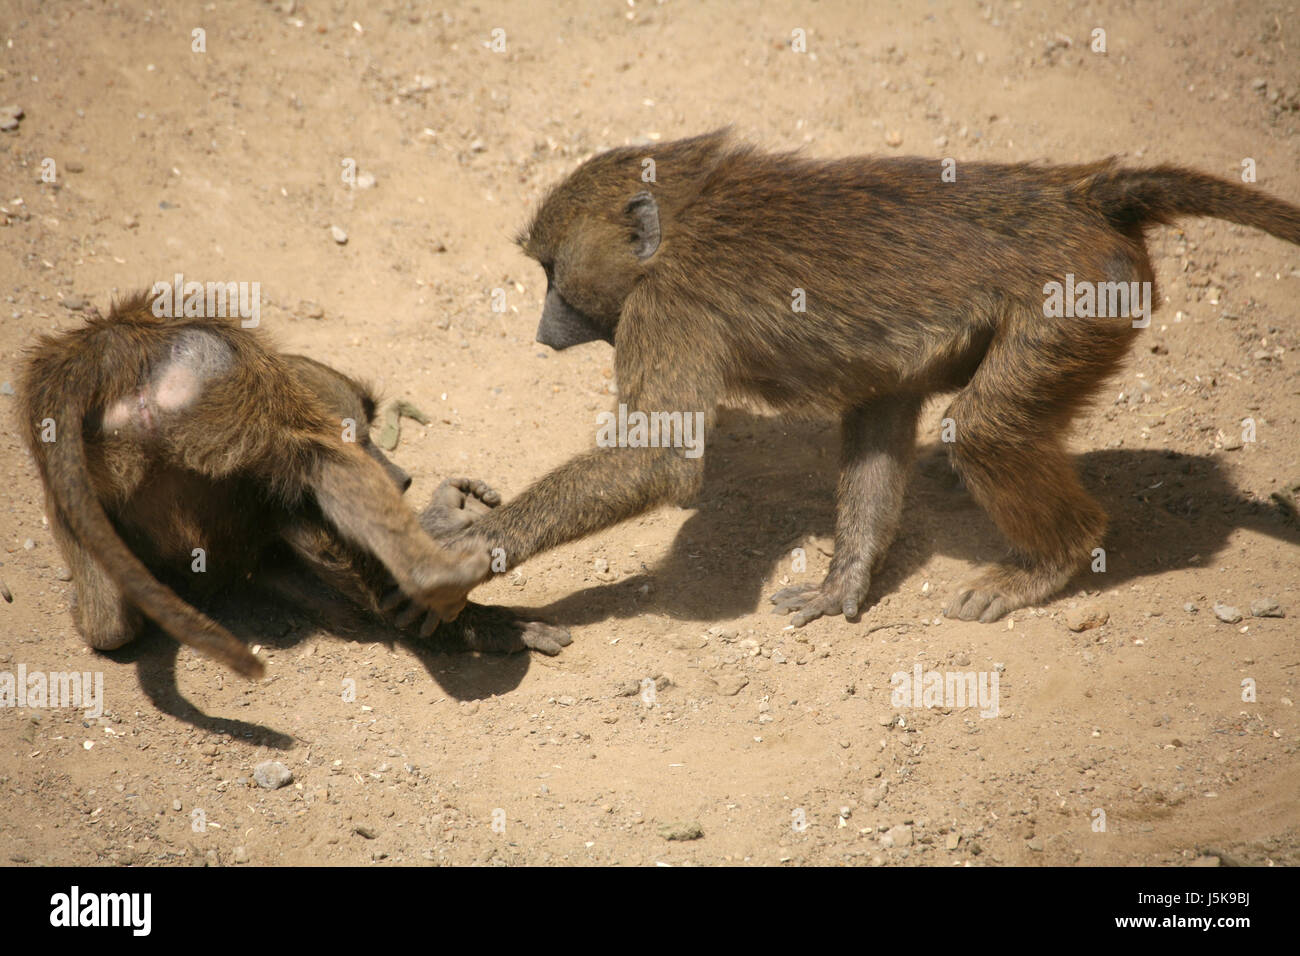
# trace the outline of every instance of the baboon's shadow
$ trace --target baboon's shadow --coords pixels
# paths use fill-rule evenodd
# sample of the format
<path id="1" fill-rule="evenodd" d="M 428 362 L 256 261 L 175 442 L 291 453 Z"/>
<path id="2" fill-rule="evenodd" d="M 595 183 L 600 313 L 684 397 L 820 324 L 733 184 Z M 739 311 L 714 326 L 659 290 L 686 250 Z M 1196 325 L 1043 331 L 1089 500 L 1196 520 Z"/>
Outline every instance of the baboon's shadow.
<path id="1" fill-rule="evenodd" d="M 309 641 L 328 641 L 333 637 L 349 641 L 407 646 L 446 695 L 458 700 L 477 699 L 508 692 L 519 685 L 531 664 L 529 652 L 506 655 L 475 653 L 431 639 L 421 641 L 372 618 L 303 572 L 298 584 L 303 594 L 298 601 L 248 588 L 203 604 L 203 610 L 244 642 L 283 652 Z M 152 625 L 134 642 L 107 655 L 117 661 L 134 663 L 143 692 L 160 711 L 203 730 L 232 737 L 255 745 L 287 750 L 294 745 L 295 737 L 256 722 L 205 713 L 182 695 L 177 684 L 176 666 L 180 644 Z M 304 680 L 314 693 L 316 685 L 283 657 L 278 668 L 282 680 Z M 223 679 L 245 684 L 252 694 L 266 693 L 267 689 L 230 672 Z"/>
<path id="2" fill-rule="evenodd" d="M 811 537 L 832 537 L 839 448 L 838 430 L 832 423 L 798 423 L 732 412 L 710 436 L 704 487 L 692 516 L 683 524 L 670 549 L 644 572 L 609 585 L 586 587 L 535 611 L 538 615 L 566 627 L 652 612 L 695 622 L 725 620 L 770 607 L 763 583 L 781 567 L 794 582 L 815 585 L 828 559 L 808 559 L 809 572 L 791 572 L 791 550 Z M 1088 451 L 1075 459 L 1085 486 L 1110 514 L 1105 575 L 1082 574 L 1073 584 L 1109 588 L 1162 571 L 1203 565 L 1223 548 L 1232 530 L 1246 527 L 1300 546 L 1300 528 L 1275 506 L 1247 500 L 1237 488 L 1223 459 L 1157 450 L 1114 450 Z M 922 446 L 908 486 L 901 529 L 871 590 L 872 603 L 891 593 L 937 553 L 975 565 L 1003 558 L 1007 547 L 997 528 L 960 483 L 940 442 Z M 959 581 L 935 583 L 952 589 Z"/>

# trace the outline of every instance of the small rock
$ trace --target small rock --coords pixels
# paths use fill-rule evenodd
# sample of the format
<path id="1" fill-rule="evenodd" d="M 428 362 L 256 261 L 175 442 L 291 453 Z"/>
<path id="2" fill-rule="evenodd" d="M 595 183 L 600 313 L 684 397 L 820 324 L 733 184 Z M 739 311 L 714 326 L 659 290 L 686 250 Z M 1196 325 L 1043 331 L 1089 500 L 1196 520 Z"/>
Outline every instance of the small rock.
<path id="1" fill-rule="evenodd" d="M 1216 617 L 1222 622 L 1232 624 L 1242 621 L 1242 616 L 1240 612 L 1236 607 L 1223 605 L 1216 602 L 1213 607 L 1213 611 Z"/>
<path id="2" fill-rule="evenodd" d="M 1253 617 L 1266 618 L 1285 618 L 1285 612 L 1280 606 L 1277 601 L 1271 598 L 1256 599 L 1251 602 L 1250 610 Z"/>
<path id="3" fill-rule="evenodd" d="M 5 381 L 0 384 L 0 395 L 12 396 L 15 395 L 15 389 L 10 381 Z"/>
<path id="4" fill-rule="evenodd" d="M 881 835 L 880 840 L 882 847 L 910 847 L 913 843 L 913 834 L 911 826 L 902 824 L 892 827 Z"/>
<path id="5" fill-rule="evenodd" d="M 1194 614 L 1198 612 L 1198 607 L 1192 602 L 1188 602 L 1184 604 L 1183 608 L 1187 613 Z"/>
<path id="6" fill-rule="evenodd" d="M 1043 841 L 1039 837 L 1035 837 L 1027 841 L 1027 845 L 1030 850 L 1036 852 L 1043 852 L 1044 848 Z"/>
<path id="7" fill-rule="evenodd" d="M 1240 450 L 1243 446 L 1241 438 L 1235 435 L 1230 437 L 1225 438 L 1222 444 L 1223 451 L 1231 451 Z"/>
<path id="8" fill-rule="evenodd" d="M 71 295 L 64 298 L 61 303 L 63 307 L 72 311 L 81 311 L 85 309 L 89 303 L 87 299 L 79 295 Z"/>
<path id="9" fill-rule="evenodd" d="M 593 561 L 593 570 L 597 573 L 603 573 L 609 571 L 609 565 L 607 560 L 602 558 L 598 558 Z"/>
<path id="10" fill-rule="evenodd" d="M 660 837 L 668 841 L 688 841 L 702 838 L 704 834 L 701 825 L 697 822 L 678 822 L 661 824 L 658 831 Z"/>
<path id="11" fill-rule="evenodd" d="M 934 146 L 938 148 L 946 147 L 948 143 L 948 137 L 945 135 L 940 135 L 934 139 Z"/>
<path id="12" fill-rule="evenodd" d="M 1107 623 L 1109 618 L 1108 611 L 1096 605 L 1086 604 L 1080 607 L 1066 611 L 1064 618 L 1066 626 L 1073 632 L 1080 632 L 1099 627 Z"/>
<path id="13" fill-rule="evenodd" d="M 557 698 L 557 703 L 562 706 L 573 706 L 576 702 L 574 697 L 567 695 L 563 695 Z"/>
<path id="14" fill-rule="evenodd" d="M 742 675 L 724 675 L 716 679 L 719 693 L 723 696 L 735 696 L 749 683 L 749 679 Z"/>
<path id="15" fill-rule="evenodd" d="M 960 835 L 956 833 L 949 833 L 946 838 L 945 843 L 945 848 L 950 851 L 958 849 L 960 842 Z"/>
<path id="16" fill-rule="evenodd" d="M 375 187 L 377 183 L 376 178 L 372 173 L 364 172 L 357 176 L 356 181 L 356 187 L 359 189 L 367 190 Z"/>
<path id="17" fill-rule="evenodd" d="M 233 848 L 232 853 L 232 858 L 234 862 L 238 864 L 246 863 L 250 860 L 247 848 L 241 845 Z"/>
<path id="18" fill-rule="evenodd" d="M 345 245 L 348 241 L 348 235 L 342 228 L 336 225 L 331 225 L 330 230 L 331 236 L 336 243 L 340 245 Z"/>
<path id="19" fill-rule="evenodd" d="M 304 300 L 299 303 L 299 312 L 306 318 L 318 320 L 324 318 L 324 311 L 322 306 L 315 302 L 310 300 Z"/>
<path id="20" fill-rule="evenodd" d="M 65 582 L 72 580 L 72 575 L 69 569 L 65 567 L 59 567 L 56 571 L 55 575 L 57 580 Z"/>
<path id="21" fill-rule="evenodd" d="M 35 549 L 36 545 L 33 539 L 28 538 L 24 540 L 23 545 L 24 549 L 29 551 Z"/>
<path id="22" fill-rule="evenodd" d="M 254 766 L 253 777 L 258 786 L 270 790 L 280 789 L 293 781 L 292 772 L 282 763 L 278 761 L 264 761 Z"/>
<path id="23" fill-rule="evenodd" d="M 378 834 L 376 830 L 368 825 L 358 824 L 353 829 L 354 833 L 368 840 L 372 840 L 376 838 Z"/>
<path id="24" fill-rule="evenodd" d="M 81 162 L 74 160 L 64 163 L 64 168 L 67 172 L 74 173 L 80 173 L 84 172 L 84 166 Z"/>
<path id="25" fill-rule="evenodd" d="M 885 141 L 888 146 L 896 148 L 902 145 L 903 139 L 901 132 L 896 130 L 890 130 L 885 137 Z"/>

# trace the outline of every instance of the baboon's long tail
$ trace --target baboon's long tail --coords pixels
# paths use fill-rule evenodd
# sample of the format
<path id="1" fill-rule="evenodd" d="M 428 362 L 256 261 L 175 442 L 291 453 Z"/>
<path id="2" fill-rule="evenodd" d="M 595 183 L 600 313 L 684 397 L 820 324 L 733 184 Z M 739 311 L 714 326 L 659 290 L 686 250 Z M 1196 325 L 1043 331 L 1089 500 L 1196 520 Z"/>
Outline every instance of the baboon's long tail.
<path id="1" fill-rule="evenodd" d="M 76 537 L 88 550 L 129 601 L 179 641 L 227 665 L 244 676 L 257 679 L 265 673 L 263 663 L 241 642 L 225 629 L 181 599 L 170 589 L 158 581 L 122 540 L 105 513 L 90 482 L 84 441 L 81 433 L 84 410 L 67 417 L 64 429 L 48 446 L 46 473 L 54 506 L 62 514 Z"/>
<path id="2" fill-rule="evenodd" d="M 1085 194 L 1116 227 L 1127 230 L 1155 223 L 1167 224 L 1179 216 L 1213 217 L 1256 228 L 1289 242 L 1300 244 L 1300 207 L 1273 197 L 1254 187 L 1177 166 L 1164 165 L 1145 169 L 1126 169 L 1114 167 L 1092 174 L 1082 185 Z"/>

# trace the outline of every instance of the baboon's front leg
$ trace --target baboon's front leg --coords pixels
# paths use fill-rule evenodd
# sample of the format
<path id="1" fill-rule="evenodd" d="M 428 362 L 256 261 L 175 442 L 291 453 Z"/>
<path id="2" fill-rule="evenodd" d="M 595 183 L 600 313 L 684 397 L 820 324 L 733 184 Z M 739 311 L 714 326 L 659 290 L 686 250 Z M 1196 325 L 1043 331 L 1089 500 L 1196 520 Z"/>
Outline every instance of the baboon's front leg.
<path id="1" fill-rule="evenodd" d="M 771 596 L 777 613 L 796 612 L 790 622 L 798 628 L 824 615 L 844 614 L 847 619 L 858 617 L 870 588 L 872 573 L 879 567 L 898 529 L 907 474 L 913 457 L 917 421 L 922 402 L 918 396 L 897 395 L 876 400 L 849 411 L 842 420 L 842 465 L 837 494 L 837 513 L 834 555 L 827 576 L 818 588 L 792 586 Z"/>

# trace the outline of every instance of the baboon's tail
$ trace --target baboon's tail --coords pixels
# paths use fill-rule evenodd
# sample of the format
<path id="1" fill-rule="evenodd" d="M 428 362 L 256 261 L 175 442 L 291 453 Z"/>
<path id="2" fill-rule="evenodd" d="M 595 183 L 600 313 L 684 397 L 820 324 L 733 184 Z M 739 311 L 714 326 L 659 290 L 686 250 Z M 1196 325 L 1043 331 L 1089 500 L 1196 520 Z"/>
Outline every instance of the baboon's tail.
<path id="1" fill-rule="evenodd" d="M 1126 231 L 1155 223 L 1167 224 L 1179 216 L 1213 217 L 1256 228 L 1289 242 L 1300 244 L 1300 207 L 1270 196 L 1254 187 L 1177 166 L 1164 165 L 1145 169 L 1126 169 L 1112 166 L 1090 176 L 1081 184 L 1084 194 L 1116 226 Z"/>
<path id="2" fill-rule="evenodd" d="M 63 517 L 79 542 L 85 547 L 130 602 L 179 641 L 223 663 L 246 677 L 259 678 L 264 674 L 264 665 L 238 638 L 187 603 L 159 581 L 125 544 L 106 515 L 89 479 L 86 453 L 82 430 L 86 410 L 74 407 L 59 425 L 61 430 L 52 442 L 33 452 L 45 452 L 45 472 L 53 505 Z M 70 403 L 61 403 L 66 410 Z"/>

